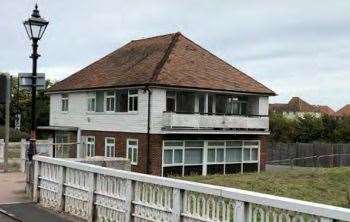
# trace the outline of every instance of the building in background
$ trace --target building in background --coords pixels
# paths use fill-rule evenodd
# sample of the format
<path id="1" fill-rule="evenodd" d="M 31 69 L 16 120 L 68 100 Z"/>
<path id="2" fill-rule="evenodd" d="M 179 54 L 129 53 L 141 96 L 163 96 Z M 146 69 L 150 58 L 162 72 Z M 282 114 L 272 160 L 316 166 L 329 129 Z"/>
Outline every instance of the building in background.
<path id="1" fill-rule="evenodd" d="M 41 129 L 50 130 L 56 142 L 79 142 L 78 149 L 62 156 L 69 156 L 73 153 L 80 157 L 99 156 L 110 156 L 127 157 L 131 162 L 133 171 L 166 176 L 173 174 L 182 175 L 196 174 L 231 173 L 245 171 L 258 170 L 263 167 L 266 159 L 267 139 L 269 132 L 269 121 L 268 112 L 269 96 L 276 95 L 273 91 L 214 55 L 179 33 L 165 35 L 132 41 L 51 87 L 47 92 L 50 96 L 50 126 Z"/>
<path id="2" fill-rule="evenodd" d="M 348 104 L 346 105 L 337 111 L 335 115 L 339 117 L 349 117 L 350 115 L 350 104 Z"/>
<path id="3" fill-rule="evenodd" d="M 310 104 L 298 97 L 292 97 L 292 99 L 287 103 L 278 103 L 270 104 L 269 106 L 270 112 L 277 113 L 281 113 L 285 116 L 289 118 L 293 118 L 302 117 L 307 114 L 310 115 L 317 117 L 321 117 L 323 115 L 328 115 L 333 116 L 335 115 L 335 111 L 328 106 L 322 105 L 312 105 Z"/>

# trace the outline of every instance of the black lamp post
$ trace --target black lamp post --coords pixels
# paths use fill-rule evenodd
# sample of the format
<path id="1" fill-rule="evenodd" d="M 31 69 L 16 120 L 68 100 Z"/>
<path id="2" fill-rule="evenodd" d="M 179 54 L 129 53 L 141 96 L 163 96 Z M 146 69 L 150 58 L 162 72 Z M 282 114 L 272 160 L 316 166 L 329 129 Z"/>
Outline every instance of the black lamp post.
<path id="1" fill-rule="evenodd" d="M 32 162 L 32 158 L 35 153 L 36 141 L 36 92 L 37 64 L 37 60 L 40 55 L 37 52 L 38 42 L 42 37 L 44 33 L 49 22 L 44 19 L 40 16 L 37 4 L 36 4 L 34 9 L 30 18 L 23 22 L 24 25 L 29 38 L 32 42 L 32 53 L 31 57 L 33 62 L 32 67 L 32 81 L 31 94 L 32 98 L 31 117 L 31 136 L 29 149 L 27 150 L 28 160 Z"/>

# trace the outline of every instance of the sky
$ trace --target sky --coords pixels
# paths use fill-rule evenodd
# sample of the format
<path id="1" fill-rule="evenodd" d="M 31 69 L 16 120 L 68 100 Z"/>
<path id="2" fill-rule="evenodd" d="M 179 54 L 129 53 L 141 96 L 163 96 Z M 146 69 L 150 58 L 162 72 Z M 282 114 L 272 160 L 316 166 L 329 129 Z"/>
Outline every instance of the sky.
<path id="1" fill-rule="evenodd" d="M 39 58 L 38 71 L 46 73 L 48 79 L 61 80 L 66 77 L 134 39 L 160 35 L 179 31 L 216 55 L 275 91 L 279 95 L 271 98 L 271 102 L 286 102 L 293 96 L 298 96 L 312 104 L 328 105 L 336 110 L 350 102 L 350 0 L 244 0 L 180 0 L 176 1 L 164 0 L 135 1 L 103 0 L 62 0 L 58 1 L 46 0 L 13 0 L 9 1 L 1 0 L 0 15 L 0 71 L 14 74 L 31 71 L 31 61 L 28 56 L 31 52 L 31 44 L 25 33 L 22 21 L 29 17 L 36 1 L 38 2 L 40 14 L 50 22 L 44 37 L 39 43 L 39 53 L 43 56 Z"/>

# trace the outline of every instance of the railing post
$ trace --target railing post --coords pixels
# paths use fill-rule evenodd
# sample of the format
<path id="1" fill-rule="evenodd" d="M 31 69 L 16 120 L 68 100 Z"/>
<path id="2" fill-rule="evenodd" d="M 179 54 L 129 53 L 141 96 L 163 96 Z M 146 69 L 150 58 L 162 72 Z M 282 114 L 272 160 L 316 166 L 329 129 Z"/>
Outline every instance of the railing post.
<path id="1" fill-rule="evenodd" d="M 40 172 L 41 163 L 38 161 L 34 161 L 34 173 L 33 190 L 33 202 L 38 202 L 39 198 L 38 191 L 38 187 Z M 31 169 L 26 169 L 29 170 Z"/>
<path id="2" fill-rule="evenodd" d="M 179 189 L 173 188 L 173 197 L 172 202 L 173 200 L 172 207 L 172 222 L 179 222 L 181 221 L 181 217 L 182 201 L 181 190 Z"/>
<path id="3" fill-rule="evenodd" d="M 89 173 L 88 180 L 88 185 L 89 189 L 88 194 L 88 222 L 92 222 L 94 217 L 94 200 L 95 182 L 95 174 L 93 173 Z"/>
<path id="4" fill-rule="evenodd" d="M 247 213 L 245 207 L 245 203 L 241 201 L 236 201 L 235 203 L 234 220 L 235 221 L 239 222 L 243 222 L 247 221 L 246 215 Z"/>
<path id="5" fill-rule="evenodd" d="M 62 166 L 59 166 L 58 177 L 59 181 L 58 182 L 58 190 L 57 194 L 58 194 L 59 211 L 63 211 L 64 209 L 65 204 L 64 195 L 64 190 L 65 174 L 65 170 L 66 168 Z"/>
<path id="6" fill-rule="evenodd" d="M 328 218 L 320 218 L 320 222 L 332 222 L 335 220 Z"/>
<path id="7" fill-rule="evenodd" d="M 135 188 L 134 190 L 135 185 L 133 181 L 131 180 L 127 180 L 126 183 L 126 193 L 125 210 L 125 221 L 131 221 L 133 209 L 132 202 L 134 200 L 134 196 Z"/>

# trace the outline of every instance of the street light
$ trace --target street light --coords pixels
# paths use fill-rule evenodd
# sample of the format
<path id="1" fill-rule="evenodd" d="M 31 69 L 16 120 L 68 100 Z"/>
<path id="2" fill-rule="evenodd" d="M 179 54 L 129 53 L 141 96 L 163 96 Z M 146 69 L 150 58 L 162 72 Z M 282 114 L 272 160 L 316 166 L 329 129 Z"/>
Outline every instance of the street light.
<path id="1" fill-rule="evenodd" d="M 49 22 L 44 19 L 40 16 L 37 4 L 36 4 L 34 9 L 30 18 L 23 22 L 26 32 L 30 40 L 32 40 L 32 53 L 31 57 L 33 62 L 32 67 L 32 81 L 31 94 L 32 98 L 31 117 L 31 136 L 29 149 L 27 150 L 28 160 L 32 162 L 32 158 L 35 153 L 36 141 L 36 89 L 37 67 L 37 60 L 40 55 L 37 52 L 38 42 L 42 37 L 44 33 Z"/>

